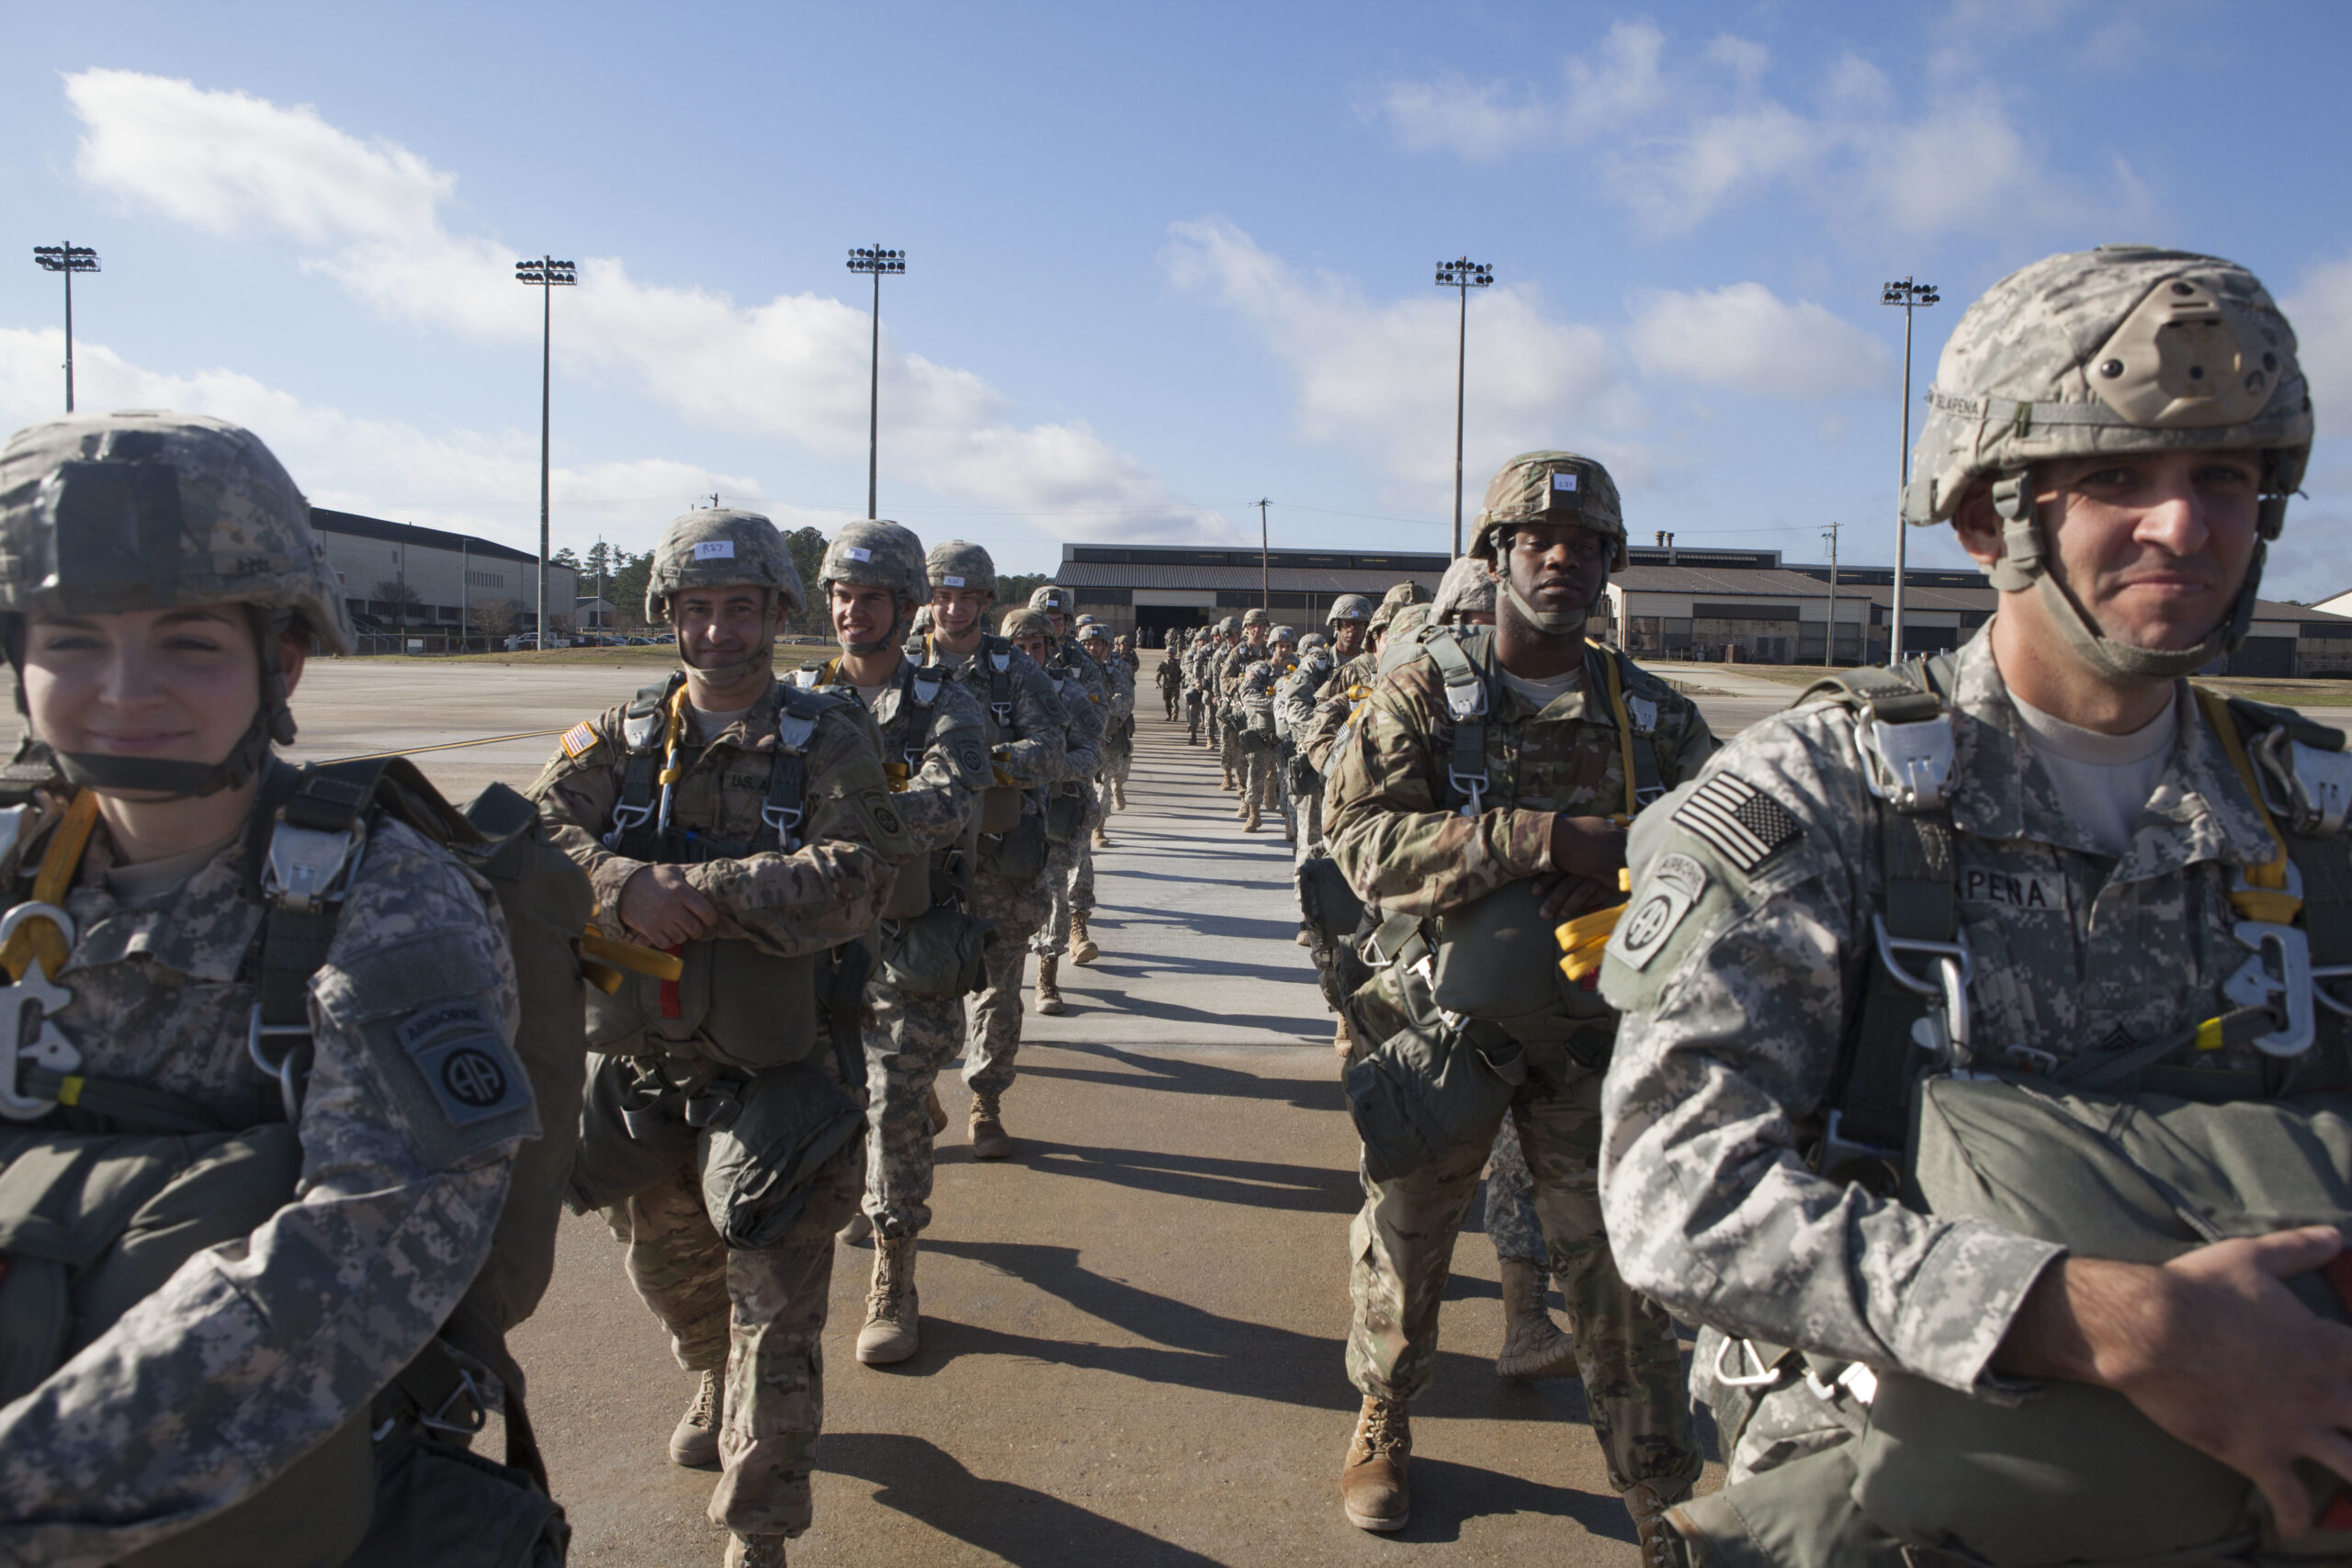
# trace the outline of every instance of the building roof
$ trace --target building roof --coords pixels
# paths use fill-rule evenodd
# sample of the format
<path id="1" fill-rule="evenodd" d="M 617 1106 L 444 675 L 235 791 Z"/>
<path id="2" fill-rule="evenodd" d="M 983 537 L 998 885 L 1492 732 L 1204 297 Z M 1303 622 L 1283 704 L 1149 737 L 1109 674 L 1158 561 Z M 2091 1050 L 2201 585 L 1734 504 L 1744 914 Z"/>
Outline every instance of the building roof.
<path id="1" fill-rule="evenodd" d="M 327 509 L 311 508 L 311 521 L 314 531 L 366 538 L 537 565 L 537 556 L 484 538 Z"/>
<path id="2" fill-rule="evenodd" d="M 1065 561 L 1056 575 L 1057 585 L 1074 588 L 1109 587 L 1148 589 L 1259 590 L 1262 581 L 1272 591 L 1319 594 L 1363 593 L 1376 597 L 1396 582 L 1410 578 L 1433 590 L 1444 570 L 1442 562 L 1433 570 L 1300 568 L 1273 561 L 1263 576 L 1254 559 L 1249 566 L 1141 564 L 1126 565 Z"/>

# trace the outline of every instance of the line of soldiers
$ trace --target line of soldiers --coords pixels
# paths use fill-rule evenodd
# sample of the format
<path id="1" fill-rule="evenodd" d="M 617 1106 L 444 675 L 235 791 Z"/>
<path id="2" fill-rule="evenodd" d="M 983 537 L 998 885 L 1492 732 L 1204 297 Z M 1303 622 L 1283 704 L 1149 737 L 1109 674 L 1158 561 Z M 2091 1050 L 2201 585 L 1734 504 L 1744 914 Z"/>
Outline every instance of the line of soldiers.
<path id="1" fill-rule="evenodd" d="M 1522 454 L 1489 485 L 1470 552 L 1418 625 L 1390 604 L 1383 642 L 1318 680 L 1302 757 L 1322 775 L 1320 840 L 1303 834 L 1300 897 L 1341 1024 L 1365 1201 L 1351 1229 L 1350 1374 L 1364 1396 L 1340 1485 L 1351 1523 L 1392 1531 L 1409 1519 L 1410 1404 L 1430 1384 L 1453 1240 L 1505 1127 L 1516 1133 L 1549 1271 L 1562 1286 L 1594 1430 L 1649 1563 L 1792 1567 L 2352 1562 L 2352 760 L 2341 731 L 2188 684 L 2246 637 L 2264 558 L 2308 461 L 2313 418 L 2290 327 L 2250 272 L 2196 253 L 2120 245 L 2052 257 L 1999 282 L 1963 315 L 1941 359 L 1903 511 L 1914 525 L 1949 523 L 2000 592 L 1999 613 L 1956 654 L 1827 678 L 1791 709 L 1720 747 L 1689 697 L 1582 633 L 1626 549 L 1618 491 L 1602 464 L 1563 450 Z M 1701 1327 L 1688 1393 L 1714 1411 L 1731 1484 L 1694 1500 L 1701 1461 L 1669 1308 Z"/>

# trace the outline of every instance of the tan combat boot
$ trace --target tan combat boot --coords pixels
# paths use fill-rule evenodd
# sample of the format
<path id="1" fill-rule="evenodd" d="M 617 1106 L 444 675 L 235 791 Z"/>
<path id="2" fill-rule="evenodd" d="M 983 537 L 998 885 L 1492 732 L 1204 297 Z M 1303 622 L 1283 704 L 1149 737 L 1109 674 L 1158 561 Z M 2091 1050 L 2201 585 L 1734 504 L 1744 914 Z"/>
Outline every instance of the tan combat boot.
<path id="1" fill-rule="evenodd" d="M 1351 1052 L 1353 1040 L 1346 1020 L 1343 1016 L 1336 1019 L 1332 1045 L 1335 1055 L 1344 1058 Z"/>
<path id="2" fill-rule="evenodd" d="M 1001 1159 L 1012 1154 L 1012 1143 L 1002 1124 L 998 1096 L 976 1092 L 971 1103 L 968 1125 L 968 1138 L 973 1156 L 977 1159 Z"/>
<path id="3" fill-rule="evenodd" d="M 1073 963 L 1080 965 L 1091 964 L 1100 955 L 1100 948 L 1089 936 L 1086 915 L 1073 911 L 1070 920 L 1071 955 Z"/>
<path id="4" fill-rule="evenodd" d="M 782 1535 L 758 1535 L 747 1536 L 738 1534 L 730 1536 L 724 1560 L 724 1568 L 786 1568 L 787 1538 Z"/>
<path id="5" fill-rule="evenodd" d="M 1067 1011 L 1057 984 L 1058 954 L 1039 954 L 1037 961 L 1037 971 L 1035 986 L 1035 1010 L 1044 1015 L 1057 1016 Z"/>
<path id="6" fill-rule="evenodd" d="M 1500 1285 L 1506 1318 L 1506 1338 L 1497 1360 L 1498 1375 L 1508 1378 L 1543 1379 L 1577 1375 L 1578 1366 L 1571 1339 L 1561 1332 L 1550 1316 L 1544 1298 L 1549 1287 L 1546 1271 L 1527 1261 L 1500 1260 Z"/>
<path id="7" fill-rule="evenodd" d="M 1343 1508 L 1350 1523 L 1363 1529 L 1385 1532 L 1402 1529 L 1409 1520 L 1408 1471 L 1411 1445 L 1408 1407 L 1404 1401 L 1366 1395 L 1350 1447 L 1340 1482 Z"/>
<path id="8" fill-rule="evenodd" d="M 670 1451 L 673 1463 L 685 1468 L 708 1468 L 718 1463 L 719 1433 L 724 1409 L 723 1370 L 703 1371 L 696 1393 L 672 1435 Z"/>
<path id="9" fill-rule="evenodd" d="M 932 1134 L 935 1138 L 945 1131 L 950 1123 L 950 1118 L 939 1097 L 935 1085 L 927 1091 L 925 1106 Z"/>
<path id="10" fill-rule="evenodd" d="M 1255 833 L 1260 830 L 1261 823 L 1259 815 L 1254 809 L 1246 813 L 1241 831 L 1245 833 Z"/>
<path id="11" fill-rule="evenodd" d="M 1686 1561 L 1684 1553 L 1678 1550 L 1679 1539 L 1667 1523 L 1668 1513 L 1680 1498 L 1667 1499 L 1651 1483 L 1642 1483 L 1627 1490 L 1622 1496 L 1636 1529 L 1642 1568 L 1671 1568 Z"/>
<path id="12" fill-rule="evenodd" d="M 866 1319 L 856 1338 L 855 1356 L 864 1364 L 888 1364 L 908 1359 L 919 1349 L 919 1303 L 915 1282 L 916 1236 L 910 1235 L 878 1240 L 868 1297 Z"/>

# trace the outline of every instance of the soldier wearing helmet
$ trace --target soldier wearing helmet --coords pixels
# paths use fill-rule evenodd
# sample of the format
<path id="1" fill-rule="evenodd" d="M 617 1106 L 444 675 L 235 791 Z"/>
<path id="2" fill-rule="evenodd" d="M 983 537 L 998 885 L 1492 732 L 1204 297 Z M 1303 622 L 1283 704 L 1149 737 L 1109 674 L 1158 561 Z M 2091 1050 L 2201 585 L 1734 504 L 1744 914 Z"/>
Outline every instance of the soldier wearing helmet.
<path id="1" fill-rule="evenodd" d="M 1093 813 L 1092 844 L 1098 848 L 1110 847 L 1106 830 L 1107 818 L 1113 811 L 1125 809 L 1125 784 L 1130 775 L 1134 747 L 1136 689 L 1136 667 L 1121 653 L 1107 626 L 1086 616 L 1078 637 L 1079 645 L 1102 670 L 1109 695 L 1109 713 L 1105 727 L 1103 772 Z M 1073 907 L 1073 940 L 1080 949 L 1094 945 L 1084 937 L 1085 920 L 1092 907 L 1091 874 L 1085 907 Z"/>
<path id="2" fill-rule="evenodd" d="M 675 1463 L 723 1468 L 708 1517 L 732 1533 L 729 1563 L 783 1563 L 785 1542 L 810 1523 L 809 1454 L 821 1400 L 817 1347 L 825 1320 L 834 1239 L 864 1190 L 864 1062 L 828 1018 L 859 1004 L 866 937 L 888 905 L 900 865 L 921 860 L 921 844 L 890 793 L 874 718 L 850 695 L 801 690 L 774 675 L 773 643 L 786 618 L 808 604 L 786 544 L 764 515 L 710 508 L 673 518 L 654 547 L 647 615 L 674 626 L 681 668 L 666 681 L 567 732 L 532 792 L 558 845 L 589 874 L 605 934 L 680 954 L 684 974 L 668 994 L 642 976 L 588 998 L 594 1077 L 582 1162 L 651 1160 L 647 1143 L 678 1156 L 671 1173 L 606 1208 L 635 1286 L 669 1331 L 680 1362 L 702 1380 L 670 1443 Z M 710 1168 L 741 1173 L 730 1185 L 704 1181 L 695 1152 L 699 1126 L 736 1139 L 711 1148 Z M 812 1132 L 809 1148 L 756 1138 L 788 1117 Z M 806 1179 L 787 1184 L 776 1163 L 789 1158 Z"/>
<path id="3" fill-rule="evenodd" d="M 1187 739 L 1189 744 L 1204 745 L 1204 726 L 1207 731 L 1207 743 L 1215 745 L 1217 732 L 1215 716 L 1213 666 L 1221 653 L 1220 630 L 1216 624 L 1204 627 L 1187 642 L 1182 665 L 1186 704 Z"/>
<path id="4" fill-rule="evenodd" d="M 1067 1010 L 1058 987 L 1058 963 L 1067 954 L 1081 964 L 1092 963 L 1101 951 L 1085 928 L 1094 894 L 1091 835 L 1100 823 L 1100 787 L 1111 716 L 1111 687 L 1105 671 L 1065 631 L 1070 600 L 1069 590 L 1048 584 L 1034 591 L 1027 614 L 1040 618 L 1047 629 L 1042 662 L 1057 691 L 1065 716 L 1065 761 L 1061 777 L 1047 786 L 1046 806 L 1047 834 L 1046 885 L 1049 904 L 1046 918 L 1031 935 L 1028 947 L 1038 957 L 1035 994 L 1039 1012 L 1055 1016 Z"/>
<path id="5" fill-rule="evenodd" d="M 1905 515 L 1922 526 L 1948 521 L 1999 592 L 1996 615 L 1952 656 L 1826 681 L 1805 704 L 1745 730 L 1635 855 L 1634 909 L 1608 948 L 1601 986 L 1627 1020 L 1607 1087 L 1603 1201 L 1628 1280 L 1708 1325 L 1697 1359 L 1729 1460 L 1731 1487 L 1670 1515 L 1675 1558 L 1713 1562 L 1733 1532 L 1768 1539 L 1801 1517 L 1802 1562 L 1897 1562 L 1928 1540 L 1953 1560 L 2245 1562 L 2299 1551 L 2337 1555 L 2346 1463 L 2341 1431 L 2352 1404 L 2346 1333 L 2280 1281 L 2341 1264 L 2341 1202 L 2278 1205 L 2255 1193 L 2346 1189 L 2344 1089 L 2352 1086 L 2343 828 L 2352 773 L 2337 735 L 2283 709 L 2221 700 L 2184 680 L 2235 644 L 2313 436 L 2293 330 L 2257 278 L 2232 262 L 2183 251 L 2116 246 L 2046 258 L 1995 284 L 1957 321 L 1930 390 Z"/>
<path id="6" fill-rule="evenodd" d="M 1160 659 L 1155 670 L 1155 680 L 1162 696 L 1167 722 L 1172 724 L 1176 721 L 1183 687 L 1182 667 L 1185 649 L 1183 628 L 1171 628 L 1164 643 Z"/>
<path id="7" fill-rule="evenodd" d="M 997 938 L 983 949 L 984 984 L 970 1000 L 963 1078 L 971 1094 L 967 1132 L 975 1159 L 1007 1158 L 1015 1147 L 1002 1122 L 1001 1100 L 1014 1080 L 1023 1010 L 1021 995 L 1029 939 L 1052 911 L 1046 868 L 1046 792 L 1065 772 L 1067 719 L 1055 679 L 1009 637 L 987 631 L 985 616 L 997 597 L 998 578 L 991 556 L 979 545 L 956 539 L 933 546 L 925 560 L 937 630 L 907 651 L 917 661 L 940 668 L 978 700 L 987 722 L 993 782 L 981 796 L 972 887 L 972 913 L 997 924 Z M 1024 608 L 1007 613 L 1008 625 L 1033 614 Z M 1035 617 L 1050 638 L 1050 624 Z"/>
<path id="8" fill-rule="evenodd" d="M 1534 1202 L 1570 1309 L 1589 1408 L 1612 1482 L 1639 1526 L 1690 1492 L 1702 1462 L 1690 1427 L 1672 1321 L 1620 1280 L 1595 1202 L 1600 1077 L 1616 1030 L 1615 1015 L 1559 964 L 1554 925 L 1617 905 L 1626 826 L 1657 795 L 1696 777 L 1715 743 L 1691 700 L 1580 632 L 1624 536 L 1614 486 L 1600 463 L 1566 452 L 1533 452 L 1510 460 L 1489 485 L 1473 550 L 1501 580 L 1496 624 L 1406 640 L 1397 630 L 1426 604 L 1396 609 L 1381 669 L 1360 712 L 1330 751 L 1324 808 L 1331 856 L 1397 958 L 1349 997 L 1351 1046 L 1345 1081 L 1365 1144 L 1365 1202 L 1352 1232 L 1351 1374 L 1365 1398 L 1340 1478 L 1344 1510 L 1361 1529 L 1398 1529 L 1409 1515 L 1410 1404 L 1434 1374 L 1438 1311 L 1461 1223 L 1505 1116 L 1512 1120 L 1535 1177 Z M 1506 1258 L 1501 1285 L 1521 1371 L 1566 1370 L 1531 1335 L 1542 1314 L 1543 1270 Z M 1470 1082 L 1435 1069 L 1426 1043 L 1462 1030 L 1507 1074 Z"/>
<path id="9" fill-rule="evenodd" d="M 393 1385 L 405 1368 L 447 1369 L 444 1337 L 503 1362 L 503 1301 L 461 1330 L 450 1322 L 492 1253 L 524 1143 L 567 1131 L 541 1116 L 518 1053 L 516 968 L 492 891 L 434 838 L 379 804 L 373 771 L 295 770 L 273 751 L 296 735 L 290 703 L 312 653 L 353 650 L 344 596 L 293 479 L 255 434 L 215 418 L 141 411 L 71 416 L 20 430 L 0 447 L 0 622 L 27 734 L 0 787 L 0 880 L 6 884 L 7 1048 L 0 1060 L 7 1366 L 0 1380 L 0 1516 L 21 1561 L 339 1562 L 401 1539 L 396 1506 L 481 1508 L 435 1483 L 416 1404 Z M 560 1551 L 561 1512 L 519 1472 L 475 1461 L 526 1551 Z M 417 1483 L 375 1515 L 379 1458 Z"/>
<path id="10" fill-rule="evenodd" d="M 803 689 L 846 694 L 871 716 L 879 732 L 891 806 L 920 853 L 899 872 L 876 935 L 882 961 L 866 982 L 864 1032 L 868 1135 L 863 1210 L 843 1234 L 853 1239 L 876 1238 L 866 1315 L 854 1347 L 860 1363 L 887 1365 L 910 1358 L 920 1347 L 920 1309 L 915 1280 L 918 1237 L 930 1222 L 935 1077 L 963 1044 L 965 1016 L 959 976 L 928 973 L 922 964 L 981 940 L 966 842 L 981 792 L 992 784 L 987 725 L 978 698 L 939 667 L 921 664 L 903 650 L 906 628 L 931 598 L 923 547 L 913 533 L 891 521 L 844 524 L 825 550 L 818 581 L 842 655 L 802 669 L 795 680 Z"/>
<path id="11" fill-rule="evenodd" d="M 1236 621 L 1227 617 L 1237 635 L 1216 666 L 1216 684 L 1223 724 L 1220 738 L 1220 760 L 1226 773 L 1224 789 L 1238 790 L 1245 782 L 1247 770 L 1242 737 L 1249 719 L 1240 701 L 1241 681 L 1250 665 L 1266 659 L 1272 622 L 1269 613 L 1261 607 L 1250 607 Z M 1250 818 L 1253 812 L 1246 795 L 1235 811 L 1236 818 Z"/>

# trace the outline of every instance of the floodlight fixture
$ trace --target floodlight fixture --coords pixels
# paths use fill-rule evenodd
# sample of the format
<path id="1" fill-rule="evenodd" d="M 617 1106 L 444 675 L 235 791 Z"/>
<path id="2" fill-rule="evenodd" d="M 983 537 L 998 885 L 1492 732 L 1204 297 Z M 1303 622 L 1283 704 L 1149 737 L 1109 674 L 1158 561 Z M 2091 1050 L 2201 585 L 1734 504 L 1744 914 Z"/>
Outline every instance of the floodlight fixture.
<path id="1" fill-rule="evenodd" d="M 1890 620 L 1889 665 L 1898 665 L 1903 659 L 1905 641 L 1904 612 L 1907 527 L 1903 519 L 1903 494 L 1907 488 L 1910 454 L 1908 430 L 1912 372 L 1913 319 L 1916 309 L 1931 307 L 1940 302 L 1937 286 L 1909 277 L 1887 283 L 1883 288 L 1882 305 L 1904 309 L 1905 317 L 1896 533 Z"/>
<path id="2" fill-rule="evenodd" d="M 1491 265 L 1473 262 L 1465 257 L 1436 263 L 1435 284 L 1440 287 L 1453 287 L 1458 290 L 1457 388 L 1455 472 L 1452 554 L 1458 558 L 1463 552 L 1462 521 L 1464 418 L 1466 364 L 1466 299 L 1469 289 L 1488 288 L 1494 280 Z"/>
<path id="3" fill-rule="evenodd" d="M 906 268 L 904 251 L 875 247 L 851 247 L 846 265 L 851 272 L 873 276 L 872 334 L 869 398 L 869 478 L 868 519 L 876 518 L 878 484 L 878 323 L 880 279 L 887 275 L 904 275 Z"/>
<path id="4" fill-rule="evenodd" d="M 537 648 L 543 652 L 549 645 L 550 634 L 548 598 L 549 555 L 550 423 L 551 384 L 551 295 L 554 287 L 574 287 L 578 281 L 575 263 L 546 256 L 516 262 L 514 275 L 521 284 L 541 288 L 543 295 L 542 434 L 539 549 L 537 570 Z"/>
<path id="5" fill-rule="evenodd" d="M 73 312 L 72 276 L 76 274 L 100 272 L 98 254 L 92 248 L 68 243 L 62 245 L 33 247 L 33 255 L 37 265 L 45 270 L 62 276 L 64 294 L 64 317 L 66 412 L 73 413 L 75 408 L 73 355 Z"/>

